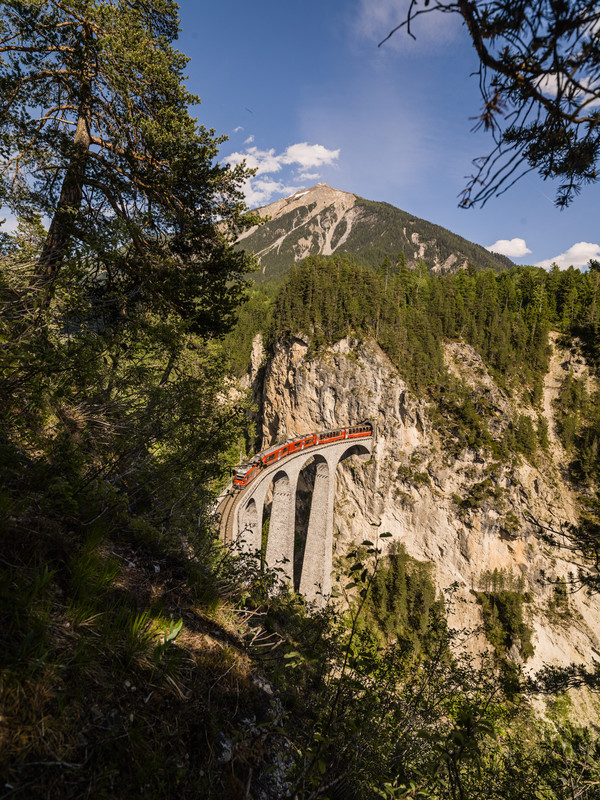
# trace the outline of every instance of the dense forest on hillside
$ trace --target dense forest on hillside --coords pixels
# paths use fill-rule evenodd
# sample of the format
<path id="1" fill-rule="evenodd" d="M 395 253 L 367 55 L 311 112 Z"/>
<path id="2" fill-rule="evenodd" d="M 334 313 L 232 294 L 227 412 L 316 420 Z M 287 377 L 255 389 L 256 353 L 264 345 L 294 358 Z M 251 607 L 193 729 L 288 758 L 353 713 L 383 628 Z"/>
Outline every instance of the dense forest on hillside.
<path id="1" fill-rule="evenodd" d="M 275 338 L 301 331 L 311 333 L 316 344 L 333 342 L 352 332 L 362 332 L 375 337 L 415 389 L 425 390 L 438 380 L 441 367 L 441 346 L 444 338 L 462 338 L 477 349 L 492 368 L 508 383 L 518 374 L 532 387 L 547 366 L 547 335 L 550 327 L 581 336 L 587 344 L 591 358 L 597 363 L 600 354 L 594 351 L 600 319 L 600 264 L 584 274 L 575 269 L 546 271 L 540 268 L 520 267 L 497 273 L 490 271 L 462 270 L 454 275 L 438 276 L 429 274 L 423 266 L 412 271 L 403 263 L 394 265 L 386 259 L 376 271 L 365 269 L 346 257 L 310 257 L 293 269 L 275 300 L 271 335 Z"/>
<path id="2" fill-rule="evenodd" d="M 362 267 L 346 257 L 311 257 L 293 268 L 274 300 L 268 334 L 272 341 L 300 333 L 309 334 L 314 347 L 332 343 L 352 333 L 374 337 L 416 393 L 434 399 L 437 410 L 460 425 L 460 440 L 492 445 L 485 435 L 485 409 L 473 407 L 472 401 L 444 366 L 443 341 L 461 339 L 479 352 L 499 385 L 511 393 L 519 393 L 527 404 L 535 408 L 541 399 L 543 377 L 548 367 L 548 333 L 551 328 L 580 339 L 593 370 L 600 368 L 600 265 L 593 263 L 589 272 L 521 267 L 502 272 L 462 270 L 454 275 L 438 276 L 428 273 L 424 266 L 410 271 L 404 262 L 394 265 L 386 258 L 377 271 Z M 584 385 L 571 375 L 563 390 L 561 435 L 568 450 L 574 454 L 573 473 L 580 478 L 599 477 L 598 444 L 600 437 L 600 404 L 597 395 L 589 396 Z M 537 440 L 528 418 L 516 422 L 510 440 L 504 443 L 504 453 L 514 450 L 531 455 Z M 545 443 L 544 430 L 537 431 L 540 442 Z"/>
<path id="3" fill-rule="evenodd" d="M 475 244 L 439 225 L 414 216 L 387 203 L 370 201 L 363 198 L 357 198 L 357 206 L 373 216 L 371 225 L 356 225 L 345 242 L 344 249 L 347 253 L 360 253 L 359 259 L 362 264 L 376 268 L 389 253 L 403 252 L 409 264 L 414 265 L 419 259 L 419 247 L 413 240 L 412 235 L 417 233 L 419 242 L 426 246 L 426 263 L 431 267 L 436 259 L 439 265 L 444 263 L 449 256 L 458 254 L 457 262 L 461 264 L 461 259 L 477 264 L 480 269 L 491 269 L 496 271 L 512 267 L 513 263 L 508 257 L 488 251 L 480 245 Z"/>

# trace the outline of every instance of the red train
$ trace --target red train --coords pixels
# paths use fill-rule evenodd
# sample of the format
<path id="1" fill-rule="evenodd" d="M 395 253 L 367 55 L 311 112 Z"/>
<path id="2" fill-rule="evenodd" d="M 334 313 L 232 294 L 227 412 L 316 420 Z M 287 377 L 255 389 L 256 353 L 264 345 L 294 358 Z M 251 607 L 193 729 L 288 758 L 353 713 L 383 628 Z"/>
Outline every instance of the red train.
<path id="1" fill-rule="evenodd" d="M 366 422 L 356 426 L 318 433 L 310 434 L 298 439 L 282 444 L 277 444 L 255 456 L 251 461 L 234 469 L 233 481 L 235 486 L 243 487 L 252 481 L 261 470 L 293 453 L 318 445 L 331 443 L 336 441 L 368 437 L 373 435 L 373 427 L 371 423 Z"/>

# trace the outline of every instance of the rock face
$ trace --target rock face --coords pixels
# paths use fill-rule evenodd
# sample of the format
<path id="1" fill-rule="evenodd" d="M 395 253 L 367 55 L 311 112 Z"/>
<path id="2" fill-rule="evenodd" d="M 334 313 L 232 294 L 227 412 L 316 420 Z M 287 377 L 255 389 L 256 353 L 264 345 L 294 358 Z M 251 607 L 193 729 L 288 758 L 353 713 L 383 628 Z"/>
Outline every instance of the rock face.
<path id="1" fill-rule="evenodd" d="M 353 194 L 337 190 L 322 182 L 312 187 L 259 209 L 257 213 L 268 221 L 241 234 L 237 243 L 256 255 L 261 264 L 261 275 L 256 277 L 257 282 L 281 276 L 289 269 L 290 265 L 310 255 L 327 255 L 347 253 L 364 263 L 377 267 L 386 256 L 395 262 L 400 252 L 404 253 L 408 266 L 413 267 L 419 259 L 423 259 L 430 270 L 437 272 L 455 272 L 471 261 L 481 268 L 501 269 L 513 265 L 506 257 L 494 254 L 440 227 L 387 204 L 368 201 Z"/>
<path id="2" fill-rule="evenodd" d="M 298 434 L 371 420 L 378 427 L 373 459 L 366 463 L 350 460 L 337 469 L 334 533 L 337 549 L 342 552 L 351 542 L 374 537 L 376 525 L 404 544 L 411 557 L 435 563 L 439 589 L 458 585 L 450 626 L 473 629 L 481 625 L 483 615 L 473 592 L 484 588 L 485 576 L 495 570 L 506 579 L 506 588 L 517 587 L 532 598 L 525 605 L 526 621 L 533 630 L 534 655 L 525 662 L 525 670 L 535 672 L 545 664 L 591 663 L 600 657 L 600 599 L 578 592 L 568 596 L 568 613 L 556 613 L 555 582 L 574 570 L 564 551 L 545 544 L 531 518 L 556 527 L 562 521 L 576 521 L 575 493 L 554 457 L 562 454 L 558 447 L 537 455 L 537 466 L 515 457 L 511 463 L 493 462 L 478 451 L 457 447 L 452 456 L 430 421 L 426 404 L 413 395 L 385 354 L 371 341 L 343 340 L 317 356 L 311 355 L 308 342 L 300 337 L 278 346 L 266 366 L 261 385 L 263 447 Z M 484 395 L 494 410 L 490 431 L 500 432 L 513 414 L 524 411 L 494 384 L 479 356 L 467 345 L 455 343 L 446 347 L 448 368 L 460 371 L 464 379 Z M 473 636 L 469 646 L 474 653 L 488 646 L 481 634 Z M 555 351 L 553 367 L 560 369 L 561 354 Z M 546 392 L 552 391 L 553 381 L 547 381 Z M 551 409 L 551 401 L 544 397 L 544 406 Z"/>

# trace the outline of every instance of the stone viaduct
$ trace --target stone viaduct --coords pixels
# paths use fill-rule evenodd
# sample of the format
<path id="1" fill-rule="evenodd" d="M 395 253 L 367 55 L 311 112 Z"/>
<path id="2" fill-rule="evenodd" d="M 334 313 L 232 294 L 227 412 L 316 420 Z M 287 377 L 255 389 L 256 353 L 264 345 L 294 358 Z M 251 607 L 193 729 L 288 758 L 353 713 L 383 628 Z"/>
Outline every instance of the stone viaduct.
<path id="1" fill-rule="evenodd" d="M 368 457 L 373 448 L 373 434 L 357 440 L 348 439 L 329 443 L 318 443 L 306 450 L 292 453 L 265 467 L 249 485 L 238 489 L 232 484 L 221 498 L 217 508 L 220 519 L 221 537 L 228 543 L 238 541 L 245 552 L 261 554 L 263 513 L 268 491 L 272 486 L 272 502 L 269 528 L 264 559 L 268 566 L 282 568 L 286 579 L 294 586 L 294 560 L 296 493 L 301 471 L 314 459 L 316 469 L 304 555 L 299 582 L 299 590 L 307 599 L 318 603 L 331 592 L 333 529 L 336 467 L 341 461 L 353 455 Z"/>

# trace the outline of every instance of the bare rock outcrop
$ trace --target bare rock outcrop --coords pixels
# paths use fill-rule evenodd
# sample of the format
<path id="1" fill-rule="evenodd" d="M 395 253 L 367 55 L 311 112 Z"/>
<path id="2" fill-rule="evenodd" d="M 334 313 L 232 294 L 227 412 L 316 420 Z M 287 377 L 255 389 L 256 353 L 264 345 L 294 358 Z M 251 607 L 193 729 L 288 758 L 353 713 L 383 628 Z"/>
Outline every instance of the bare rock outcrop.
<path id="1" fill-rule="evenodd" d="M 525 604 L 528 623 L 533 630 L 534 654 L 523 667 L 533 673 L 546 664 L 592 663 L 600 657 L 600 599 L 580 592 L 568 596 L 568 615 L 554 613 L 555 582 L 577 569 L 560 550 L 544 543 L 533 520 L 556 526 L 562 521 L 576 521 L 575 489 L 567 483 L 551 449 L 533 464 L 517 456 L 506 462 L 494 461 L 486 452 L 459 446 L 448 449 L 444 434 L 431 424 L 427 403 L 413 395 L 383 351 L 373 341 L 345 339 L 315 355 L 308 340 L 299 335 L 287 343 L 278 345 L 267 363 L 262 383 L 261 426 L 263 446 L 303 433 L 371 420 L 378 428 L 373 458 L 365 464 L 351 458 L 339 466 L 336 477 L 335 540 L 340 552 L 353 541 L 372 538 L 375 524 L 404 544 L 410 556 L 434 563 L 439 589 L 457 586 L 451 626 L 472 629 L 482 625 L 481 609 L 474 594 L 493 570 L 505 576 L 508 583 L 519 586 L 532 600 Z M 461 378 L 484 394 L 493 410 L 489 429 L 499 435 L 519 408 L 516 400 L 496 386 L 478 355 L 466 345 L 452 343 L 446 350 L 448 368 L 460 372 Z M 469 647 L 474 653 L 487 646 L 483 636 L 474 634 Z M 551 411 L 551 401 L 541 405 Z"/>

